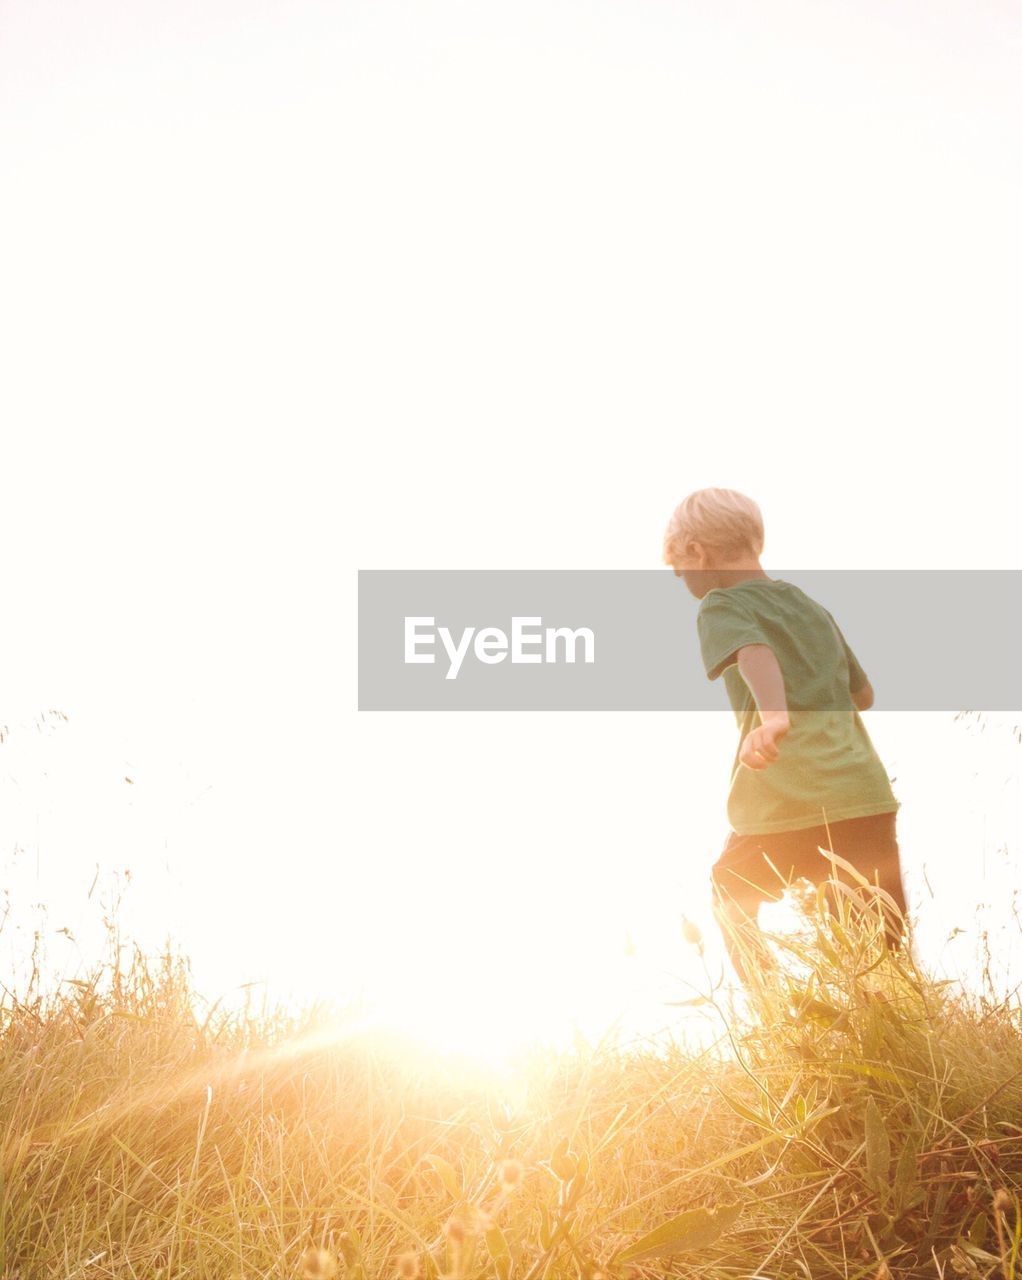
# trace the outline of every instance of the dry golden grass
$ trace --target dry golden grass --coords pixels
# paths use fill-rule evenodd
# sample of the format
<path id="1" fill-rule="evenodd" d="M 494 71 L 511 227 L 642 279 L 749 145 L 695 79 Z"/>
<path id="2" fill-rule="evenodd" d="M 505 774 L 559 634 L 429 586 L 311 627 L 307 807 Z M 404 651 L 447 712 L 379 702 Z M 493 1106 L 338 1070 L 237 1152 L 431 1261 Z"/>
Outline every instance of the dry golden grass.
<path id="1" fill-rule="evenodd" d="M 565 1054 L 534 1054 L 513 1107 L 497 1086 L 450 1061 L 433 1060 L 394 1039 L 362 1036 L 321 1009 L 306 1014 L 202 1012 L 180 960 L 113 959 L 87 982 L 5 998 L 0 1029 L 0 1275 L 41 1278 L 203 1277 L 495 1278 L 694 1276 L 717 1278 L 1015 1276 L 1021 1226 L 1017 1193 L 1022 1177 L 1022 1045 L 1017 1004 L 967 999 L 921 975 L 907 956 L 885 954 L 874 926 L 845 920 L 813 923 L 784 944 L 782 963 L 765 975 L 746 1015 L 734 1013 L 711 987 L 700 997 L 721 1034 L 710 1048 L 627 1051 L 612 1043 Z"/>

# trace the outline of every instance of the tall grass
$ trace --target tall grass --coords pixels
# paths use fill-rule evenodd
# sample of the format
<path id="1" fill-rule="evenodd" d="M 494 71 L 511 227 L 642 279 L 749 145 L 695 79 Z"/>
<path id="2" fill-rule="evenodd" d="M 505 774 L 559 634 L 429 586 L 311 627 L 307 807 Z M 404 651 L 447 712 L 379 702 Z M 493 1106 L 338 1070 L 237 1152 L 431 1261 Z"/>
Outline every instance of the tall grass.
<path id="1" fill-rule="evenodd" d="M 492 1277 L 496 1280 L 672 1275 L 715 1278 L 1016 1276 L 1021 1224 L 1017 1192 L 1022 1176 L 1022 1044 L 1017 1003 L 972 997 L 924 977 L 907 953 L 888 953 L 877 920 L 842 909 L 836 919 L 810 912 L 799 934 L 779 940 L 748 1002 L 737 1008 L 711 980 L 695 999 L 720 1028 L 710 1048 L 600 1046 L 532 1057 L 515 1096 L 467 1070 L 313 1009 L 299 1015 L 277 1011 L 204 1009 L 192 991 L 187 965 L 168 955 L 155 962 L 120 948 L 87 980 L 5 996 L 0 1013 L 0 1275 L 38 1277 L 203 1277 Z"/>

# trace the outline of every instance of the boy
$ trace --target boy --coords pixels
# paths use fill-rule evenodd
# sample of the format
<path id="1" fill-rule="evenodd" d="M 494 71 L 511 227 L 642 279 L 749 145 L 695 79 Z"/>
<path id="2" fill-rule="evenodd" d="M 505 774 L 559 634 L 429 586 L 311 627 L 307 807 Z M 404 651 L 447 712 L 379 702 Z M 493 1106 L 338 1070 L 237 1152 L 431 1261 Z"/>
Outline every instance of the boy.
<path id="1" fill-rule="evenodd" d="M 673 513 L 665 536 L 664 559 L 699 600 L 698 629 L 704 666 L 710 680 L 722 676 L 741 731 L 731 779 L 727 813 L 733 829 L 713 870 L 714 909 L 735 968 L 743 981 L 748 978 L 746 942 L 758 938 L 757 914 L 763 902 L 780 900 L 786 885 L 803 876 L 818 885 L 834 874 L 833 865 L 818 849 L 830 849 L 888 895 L 900 913 L 897 918 L 886 903 L 888 943 L 898 946 L 906 912 L 895 827 L 896 802 L 886 773 L 858 713 L 873 705 L 872 686 L 830 614 L 793 584 L 768 577 L 759 563 L 764 537 L 762 516 L 756 503 L 736 491 L 713 488 L 691 493 Z"/>

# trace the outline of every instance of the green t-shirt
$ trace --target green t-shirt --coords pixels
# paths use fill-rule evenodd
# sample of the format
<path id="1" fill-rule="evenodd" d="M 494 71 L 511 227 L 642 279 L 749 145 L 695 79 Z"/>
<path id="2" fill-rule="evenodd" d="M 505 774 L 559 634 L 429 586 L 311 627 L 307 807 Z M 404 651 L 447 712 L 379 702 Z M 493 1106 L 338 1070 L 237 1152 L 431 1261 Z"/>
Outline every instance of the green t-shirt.
<path id="1" fill-rule="evenodd" d="M 891 784 L 850 695 L 867 684 L 867 677 L 829 612 L 791 583 L 765 577 L 711 590 L 701 601 L 697 623 L 703 661 L 710 680 L 722 676 L 740 728 L 740 741 L 761 721 L 753 696 L 737 668 L 737 651 L 745 645 L 766 644 L 775 652 L 783 677 L 792 728 L 780 744 L 780 757 L 763 770 L 751 770 L 734 760 L 728 804 L 728 818 L 738 834 L 762 834 L 803 828 L 897 810 Z"/>

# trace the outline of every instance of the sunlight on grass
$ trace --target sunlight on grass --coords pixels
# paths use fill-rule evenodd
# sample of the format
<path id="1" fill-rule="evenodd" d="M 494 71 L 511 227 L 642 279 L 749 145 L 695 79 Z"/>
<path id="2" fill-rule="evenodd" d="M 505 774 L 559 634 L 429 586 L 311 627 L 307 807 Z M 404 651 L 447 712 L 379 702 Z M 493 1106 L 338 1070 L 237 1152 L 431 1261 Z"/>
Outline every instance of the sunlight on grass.
<path id="1" fill-rule="evenodd" d="M 804 913 L 795 932 L 772 939 L 773 963 L 747 999 L 732 999 L 709 966 L 703 991 L 687 999 L 718 1029 L 711 1043 L 602 1041 L 526 1051 L 501 1067 L 424 1048 L 415 1038 L 375 1028 L 356 1011 L 243 1007 L 204 1007 L 180 958 L 149 959 L 120 945 L 91 977 L 49 988 L 40 973 L 22 993 L 4 995 L 0 1041 L 0 1266 L 6 1276 L 155 1277 L 369 1277 L 626 1280 L 649 1276 L 751 1277 L 1016 1276 L 1022 1177 L 1022 1046 L 1018 1001 L 971 996 L 925 978 L 906 953 L 887 953 L 876 921 L 842 909 L 839 919 Z M 703 948 L 698 928 L 685 927 L 691 949 Z"/>

